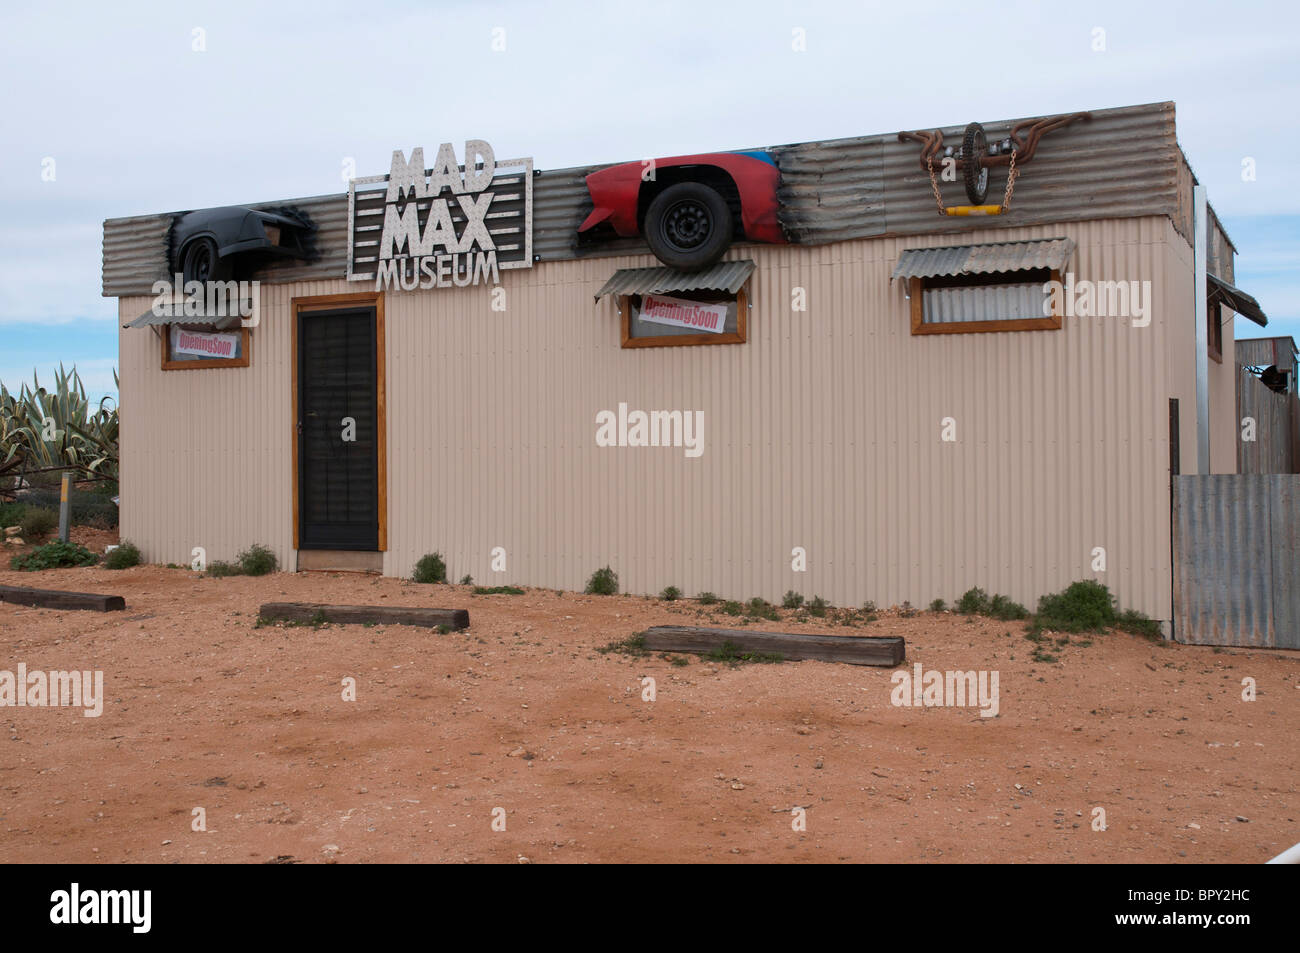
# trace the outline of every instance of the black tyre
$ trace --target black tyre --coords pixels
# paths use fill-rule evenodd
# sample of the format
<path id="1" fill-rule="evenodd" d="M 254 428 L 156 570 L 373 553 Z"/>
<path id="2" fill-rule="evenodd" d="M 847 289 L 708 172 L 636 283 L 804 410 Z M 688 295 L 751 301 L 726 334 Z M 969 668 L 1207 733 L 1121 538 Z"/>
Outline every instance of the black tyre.
<path id="1" fill-rule="evenodd" d="M 964 134 L 962 150 L 963 164 L 963 176 L 966 193 L 971 203 L 975 205 L 984 204 L 987 195 L 989 175 L 988 170 L 980 161 L 987 155 L 987 146 L 984 129 L 980 123 L 972 122 L 967 126 Z"/>
<path id="2" fill-rule="evenodd" d="M 658 259 L 670 267 L 686 271 L 700 270 L 718 261 L 730 245 L 733 232 L 733 218 L 725 199 L 714 189 L 701 183 L 687 182 L 670 186 L 654 198 L 647 210 L 643 230 L 648 245 Z"/>
<path id="3" fill-rule="evenodd" d="M 200 238 L 186 245 L 182 253 L 181 267 L 182 275 L 185 282 L 195 281 L 202 282 L 224 280 L 229 277 L 231 270 L 229 259 L 223 260 L 219 257 L 215 243 L 210 238 Z"/>

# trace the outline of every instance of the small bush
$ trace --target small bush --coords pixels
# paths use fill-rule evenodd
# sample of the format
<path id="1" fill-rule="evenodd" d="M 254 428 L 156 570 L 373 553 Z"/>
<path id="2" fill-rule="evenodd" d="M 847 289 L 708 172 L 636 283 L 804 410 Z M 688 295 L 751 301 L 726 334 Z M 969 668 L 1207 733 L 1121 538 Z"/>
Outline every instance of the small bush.
<path id="1" fill-rule="evenodd" d="M 779 620 L 779 615 L 773 606 L 760 597 L 755 597 L 749 601 L 748 609 L 748 613 L 751 617 L 772 620 Z"/>
<path id="2" fill-rule="evenodd" d="M 238 554 L 237 559 L 242 574 L 252 576 L 261 576 L 275 572 L 278 567 L 278 560 L 275 554 L 267 547 L 260 544 L 253 544 L 246 550 Z"/>
<path id="3" fill-rule="evenodd" d="M 718 596 L 712 592 L 708 591 L 699 593 L 697 598 L 699 603 L 703 605 L 712 605 L 716 604 L 720 601 Z"/>
<path id="4" fill-rule="evenodd" d="M 900 616 L 903 618 L 911 618 L 916 616 L 918 612 L 910 603 L 910 601 L 905 600 L 900 607 Z"/>
<path id="5" fill-rule="evenodd" d="M 413 581 L 426 584 L 447 583 L 446 565 L 441 554 L 436 552 L 421 557 L 417 562 L 412 577 Z"/>
<path id="6" fill-rule="evenodd" d="M 993 596 L 989 603 L 988 614 L 995 618 L 1003 620 L 1017 620 L 1027 618 L 1029 614 L 1024 606 L 1011 600 L 1001 594 Z"/>
<path id="7" fill-rule="evenodd" d="M 981 614 L 987 612 L 989 605 L 988 595 L 980 588 L 976 587 L 968 590 L 960 597 L 956 604 L 956 610 L 966 615 Z"/>
<path id="8" fill-rule="evenodd" d="M 667 601 L 675 601 L 681 597 L 681 592 L 678 587 L 671 585 L 663 589 L 660 595 L 660 599 Z"/>
<path id="9" fill-rule="evenodd" d="M 1061 592 L 1044 596 L 1039 599 L 1037 627 L 1069 632 L 1101 632 L 1116 622 L 1115 601 L 1107 586 L 1091 580 L 1084 580 L 1073 583 Z"/>
<path id="10" fill-rule="evenodd" d="M 1158 622 L 1135 610 L 1130 609 L 1123 612 L 1116 618 L 1115 627 L 1123 631 L 1153 639 L 1159 639 L 1161 635 Z"/>
<path id="11" fill-rule="evenodd" d="M 930 605 L 930 610 L 937 613 L 946 611 L 947 605 L 945 601 L 941 598 L 935 598 Z"/>
<path id="12" fill-rule="evenodd" d="M 32 541 L 44 539 L 56 530 L 59 524 L 59 515 L 56 510 L 34 507 L 27 507 L 23 513 L 19 524 L 22 528 L 22 534 L 25 539 Z"/>
<path id="13" fill-rule="evenodd" d="M 744 612 L 744 607 L 740 602 L 729 600 L 722 604 L 721 611 L 726 614 L 734 616 L 741 616 Z"/>
<path id="14" fill-rule="evenodd" d="M 819 596 L 815 596 L 808 604 L 808 609 L 811 615 L 818 617 L 825 617 L 827 613 L 828 604 L 826 600 Z"/>
<path id="15" fill-rule="evenodd" d="M 524 594 L 524 589 L 512 586 L 501 586 L 489 587 L 475 586 L 473 592 L 477 595 L 504 594 L 511 595 L 520 595 Z"/>
<path id="16" fill-rule="evenodd" d="M 784 597 L 782 604 L 783 608 L 792 610 L 800 608 L 804 602 L 804 597 L 793 590 L 788 590 Z"/>
<path id="17" fill-rule="evenodd" d="M 26 509 L 23 504 L 14 502 L 0 502 L 0 528 L 16 525 L 21 525 L 21 521 Z"/>
<path id="18" fill-rule="evenodd" d="M 625 639 L 611 642 L 596 650 L 602 654 L 608 654 L 614 652 L 641 658 L 649 653 L 645 645 L 645 633 L 643 631 L 634 633 Z"/>
<path id="19" fill-rule="evenodd" d="M 11 568 L 24 571 L 36 571 L 55 568 L 64 568 L 93 565 L 97 560 L 97 556 L 81 545 L 56 541 L 41 546 L 22 556 L 14 556 L 11 561 Z"/>
<path id="20" fill-rule="evenodd" d="M 610 595 L 617 594 L 619 590 L 618 577 L 609 565 L 593 572 L 587 583 L 585 590 L 585 594 Z"/>
<path id="21" fill-rule="evenodd" d="M 241 575 L 243 574 L 241 567 L 234 563 L 218 560 L 208 564 L 207 570 L 207 574 L 212 577 L 225 577 Z"/>
<path id="22" fill-rule="evenodd" d="M 118 547 L 106 555 L 103 564 L 105 568 L 112 570 L 121 570 L 139 565 L 142 560 L 139 549 L 132 543 L 123 541 Z"/>
<path id="23" fill-rule="evenodd" d="M 467 573 L 460 581 L 460 585 L 473 585 L 473 577 Z"/>
<path id="24" fill-rule="evenodd" d="M 862 607 L 862 611 L 867 614 L 875 613 L 877 610 L 876 604 L 871 600 L 866 600 Z"/>

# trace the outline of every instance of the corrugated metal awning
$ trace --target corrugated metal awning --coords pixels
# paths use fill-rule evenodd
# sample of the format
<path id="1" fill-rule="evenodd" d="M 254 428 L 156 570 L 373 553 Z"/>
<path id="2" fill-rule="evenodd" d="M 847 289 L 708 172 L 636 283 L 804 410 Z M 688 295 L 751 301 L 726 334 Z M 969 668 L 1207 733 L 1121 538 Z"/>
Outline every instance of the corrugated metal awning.
<path id="1" fill-rule="evenodd" d="M 595 296 L 597 300 L 606 295 L 659 294 L 697 290 L 724 290 L 734 294 L 739 291 L 756 268 L 755 262 L 750 260 L 720 262 L 701 271 L 685 272 L 666 267 L 617 270 Z"/>
<path id="2" fill-rule="evenodd" d="M 208 327 L 218 330 L 224 330 L 241 325 L 241 318 L 238 314 L 209 317 L 202 314 L 194 315 L 175 314 L 167 312 L 158 315 L 152 309 L 122 326 L 126 328 L 135 328 L 166 325 L 174 323 L 194 327 Z M 249 310 L 250 302 L 244 302 L 245 310 Z"/>
<path id="3" fill-rule="evenodd" d="M 1068 238 L 1049 239 L 931 248 L 908 249 L 902 252 L 891 278 L 934 277 L 1000 273 L 1045 268 L 1061 270 L 1075 250 L 1075 242 Z"/>
<path id="4" fill-rule="evenodd" d="M 1256 299 L 1243 291 L 1212 275 L 1207 274 L 1207 299 L 1211 302 L 1217 301 L 1226 305 L 1237 313 L 1261 326 L 1267 326 L 1267 319 Z"/>

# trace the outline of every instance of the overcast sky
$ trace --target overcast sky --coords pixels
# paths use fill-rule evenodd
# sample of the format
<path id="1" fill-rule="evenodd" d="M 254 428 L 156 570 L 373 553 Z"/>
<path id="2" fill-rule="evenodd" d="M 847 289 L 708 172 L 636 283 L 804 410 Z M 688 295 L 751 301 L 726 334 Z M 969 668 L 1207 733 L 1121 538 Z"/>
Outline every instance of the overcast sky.
<path id="1" fill-rule="evenodd" d="M 1267 332 L 1239 320 L 1238 335 L 1300 334 L 1300 133 L 1297 120 L 1300 4 L 1291 3 L 778 3 L 774 2 L 492 3 L 7 3 L 0 15 L 0 64 L 5 114 L 0 123 L 0 380 L 11 387 L 62 362 L 78 364 L 92 392 L 111 391 L 116 355 L 115 302 L 100 296 L 102 220 L 112 217 L 341 192 L 346 160 L 362 175 L 386 172 L 393 149 L 485 138 L 500 156 L 532 155 L 539 169 L 776 144 L 1168 100 L 1176 101 L 1179 141 L 1238 248 L 1237 283 L 1258 297 L 1271 320 Z M 1255 181 L 1242 181 L 1245 158 L 1254 159 Z M 806 52 L 792 49 L 795 29 L 806 35 Z"/>

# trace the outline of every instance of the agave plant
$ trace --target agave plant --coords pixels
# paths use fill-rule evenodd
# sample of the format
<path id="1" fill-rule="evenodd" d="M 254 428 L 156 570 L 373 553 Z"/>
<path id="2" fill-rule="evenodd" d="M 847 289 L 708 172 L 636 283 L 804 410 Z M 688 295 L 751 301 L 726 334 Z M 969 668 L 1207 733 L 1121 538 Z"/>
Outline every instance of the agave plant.
<path id="1" fill-rule="evenodd" d="M 76 470 L 86 475 L 116 479 L 118 475 L 118 411 L 107 396 L 96 407 L 87 400 L 84 387 L 75 368 L 69 373 L 60 365 L 53 390 L 47 391 L 34 375 L 34 387 L 23 383 L 16 397 L 0 384 L 0 474 L 23 473 L 62 469 Z"/>

